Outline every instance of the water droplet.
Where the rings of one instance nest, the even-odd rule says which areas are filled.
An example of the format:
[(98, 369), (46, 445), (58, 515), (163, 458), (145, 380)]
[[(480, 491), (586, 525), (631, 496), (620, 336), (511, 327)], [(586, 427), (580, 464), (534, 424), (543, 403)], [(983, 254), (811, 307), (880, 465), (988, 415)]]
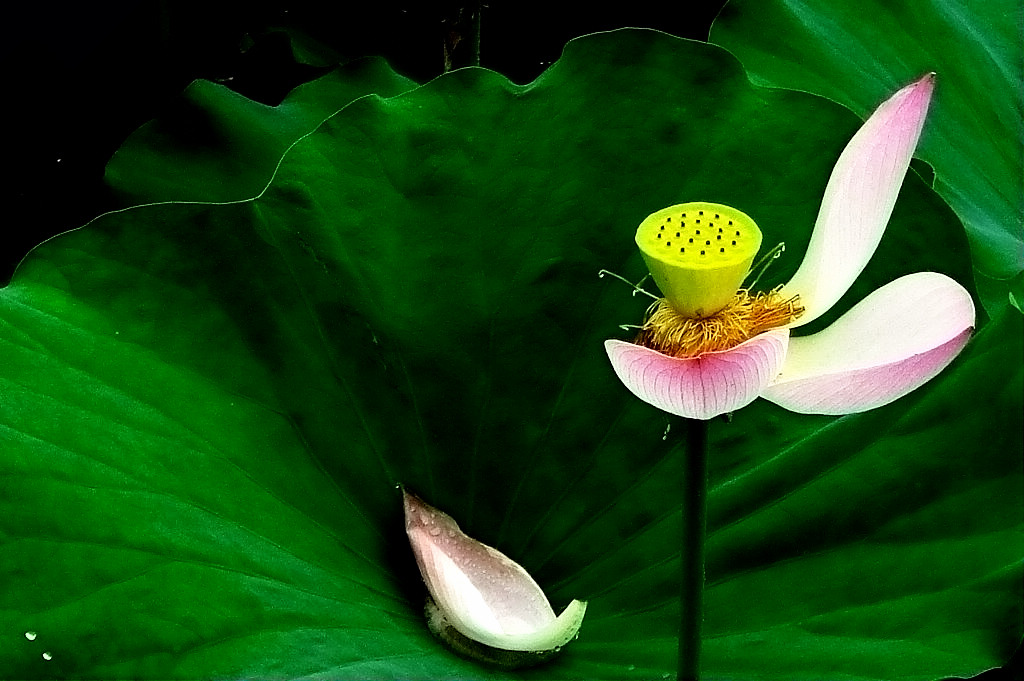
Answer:
[(451, 529), (447, 530), (447, 536), (450, 538), (454, 538), (456, 535), (455, 531)]
[(42, 658), (47, 661), (49, 661), (53, 659), (53, 655), (49, 652), (45, 652), (42, 654)]
[(435, 525), (431, 526), (429, 532), (431, 536), (439, 536), (442, 532), (441, 528)]
[(33, 631), (28, 631), (24, 634), (26, 639), (30, 641), (34, 641), (37, 637), (37, 633)]
[(628, 672), (629, 671), (634, 671), (636, 668), (636, 666), (631, 664), (627, 667)]

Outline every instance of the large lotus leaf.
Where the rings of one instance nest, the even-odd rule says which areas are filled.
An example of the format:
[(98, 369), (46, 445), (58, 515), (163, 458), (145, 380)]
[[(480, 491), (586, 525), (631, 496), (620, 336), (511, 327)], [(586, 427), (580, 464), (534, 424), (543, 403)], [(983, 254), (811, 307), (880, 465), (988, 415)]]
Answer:
[(911, 0), (732, 0), (712, 26), (711, 40), (736, 53), (756, 82), (817, 93), (844, 104), (864, 117), (897, 86), (931, 70), (938, 74), (934, 106), (919, 149), (920, 157), (935, 167), (935, 187), (958, 214), (967, 228), (985, 304), (991, 310), (1006, 304), (1008, 281), (1024, 270), (1024, 197), (1020, 185), (1024, 144), (1024, 51), (1021, 40), (1021, 8), (1015, 0), (995, 0), (967, 3), (962, 0), (937, 0), (922, 3)]
[[(653, 209), (692, 198), (731, 203), (758, 218), (767, 237), (791, 245), (776, 279), (795, 269), (833, 161), (859, 122), (846, 109), (811, 95), (752, 87), (731, 54), (650, 31), (623, 31), (577, 40), (541, 79), (523, 88), (483, 69), (458, 70), (399, 97), (357, 99), (289, 150), (269, 187), (256, 199), (221, 205), (155, 204), (110, 214), (35, 249), (0, 295), (0, 439), (0, 624), (0, 669), (14, 678), (509, 678), (507, 674), (460, 659), (430, 637), (421, 615), (423, 589), (404, 535), (398, 482), (454, 516), (469, 534), (506, 552), (532, 572), (559, 610), (573, 597), (590, 600), (581, 635), (551, 664), (515, 678), (659, 678), (675, 666), (681, 444), (680, 423), (629, 396), (608, 367), (601, 341), (640, 317), (647, 303), (597, 271), (603, 266), (638, 279), (644, 267), (631, 241), (635, 225)], [(843, 418), (798, 416), (761, 401), (712, 426), (706, 645), (706, 676), (718, 679), (929, 679), (976, 672), (1006, 660), (1019, 632), (1021, 534), (1021, 319), (1014, 314), (987, 322), (955, 365), (925, 388), (876, 412)], [(970, 277), (956, 216), (913, 176), (904, 187), (890, 230), (851, 298), (909, 270), (933, 269)]]
[(167, 114), (135, 131), (109, 161), (104, 177), (126, 205), (174, 200), (207, 201), (228, 201), (252, 198), (267, 185), (285, 149), (351, 101), (369, 94), (392, 96), (416, 87), (414, 82), (392, 71), (384, 61), (376, 58), (356, 59), (296, 88), (276, 107), (249, 100), (226, 86), (204, 80), (195, 80)]

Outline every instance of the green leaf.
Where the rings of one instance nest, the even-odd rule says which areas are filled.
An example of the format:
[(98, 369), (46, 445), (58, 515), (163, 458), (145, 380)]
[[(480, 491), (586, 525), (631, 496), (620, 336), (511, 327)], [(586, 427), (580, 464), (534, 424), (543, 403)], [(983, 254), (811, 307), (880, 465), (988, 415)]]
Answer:
[(735, 53), (757, 83), (814, 92), (840, 102), (864, 117), (894, 89), (930, 71), (938, 72), (935, 100), (919, 149), (920, 157), (935, 167), (935, 189), (949, 202), (966, 227), (985, 305), (990, 312), (1006, 305), (1007, 281), (1024, 270), (1024, 195), (1020, 190), (1024, 133), (1024, 96), (1019, 85), (1024, 79), (1018, 3), (1008, 0), (966, 4), (957, 0), (923, 3), (906, 0), (845, 0), (806, 3), (800, 0), (735, 0), (727, 5), (713, 26), (710, 39)]
[[(766, 237), (790, 245), (775, 279), (795, 271), (832, 164), (859, 121), (843, 107), (803, 93), (753, 88), (732, 56), (718, 48), (649, 31), (627, 30), (580, 39), (535, 83), (522, 87), (483, 69), (458, 70), (398, 97), (356, 99), (291, 148), (267, 189), (254, 199), (219, 205), (154, 204), (113, 213), (35, 249), (0, 295), (0, 632), (0, 669), (13, 678), (509, 678), (459, 658), (430, 637), (422, 617), (423, 589), (404, 535), (398, 482), (453, 516), (469, 535), (508, 554), (533, 574), (559, 611), (574, 597), (589, 601), (580, 637), (549, 665), (515, 678), (658, 678), (675, 666), (681, 443), (666, 416), (633, 398), (614, 378), (601, 342), (641, 318), (646, 302), (597, 272), (604, 267), (638, 280), (644, 267), (632, 240), (636, 225), (652, 210), (690, 199), (730, 203), (757, 219)], [(761, 401), (712, 427), (706, 670), (709, 679), (918, 679), (975, 673), (1004, 661), (1019, 635), (1021, 542), (1021, 316), (990, 321), (953, 367), (919, 392), (869, 414), (840, 418), (798, 416)], [(920, 179), (909, 178), (882, 247), (843, 306), (897, 275), (925, 267), (969, 279), (962, 232), (951, 211)]]
[(1024, 312), (1024, 272), (1020, 272), (1010, 283), (1009, 298), (1012, 305), (1019, 311)]
[(390, 96), (415, 88), (415, 83), (391, 70), (382, 59), (369, 58), (352, 61), (292, 91), (282, 103), (273, 107), (249, 100), (225, 86), (203, 80), (194, 80), (166, 116), (146, 124), (132, 134), (112, 158), (106, 169), (105, 179), (119, 195), (125, 205), (178, 200), (222, 202), (248, 199), (258, 194), (268, 183), (283, 152), (299, 138), (313, 130), (325, 119), (357, 98), (369, 95)]

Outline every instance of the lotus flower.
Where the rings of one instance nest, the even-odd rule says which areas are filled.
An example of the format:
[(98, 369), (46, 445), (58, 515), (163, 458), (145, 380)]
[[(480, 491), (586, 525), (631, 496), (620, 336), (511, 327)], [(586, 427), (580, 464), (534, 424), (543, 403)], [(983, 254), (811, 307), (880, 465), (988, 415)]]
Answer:
[(868, 262), (881, 239), (923, 126), (934, 85), (933, 73), (898, 91), (872, 114), (843, 151), (828, 182), (806, 255), (792, 280), (776, 290), (756, 295), (739, 289), (762, 239), (759, 229), (747, 215), (726, 206), (706, 203), (681, 204), (654, 213), (641, 224), (635, 240), (665, 298), (653, 308), (635, 343), (607, 339), (605, 347), (617, 376), (637, 397), (665, 411), (684, 417), (706, 420), (744, 406), (760, 396), (796, 412), (840, 415), (873, 409), (896, 400), (934, 377), (963, 349), (974, 327), (975, 311), (971, 297), (961, 285), (940, 273), (924, 272), (903, 276), (876, 290), (827, 328), (813, 335), (790, 338), (790, 330), (820, 317), (842, 297)]
[(523, 568), (500, 552), (465, 535), (451, 517), (408, 493), (404, 493), (406, 530), (419, 568), (430, 595), (427, 606), (428, 622), (432, 631), (462, 654), (510, 667), (526, 666), (541, 661), (574, 638), (582, 622), (586, 607), (584, 602), (573, 600), (557, 618), (540, 587)]

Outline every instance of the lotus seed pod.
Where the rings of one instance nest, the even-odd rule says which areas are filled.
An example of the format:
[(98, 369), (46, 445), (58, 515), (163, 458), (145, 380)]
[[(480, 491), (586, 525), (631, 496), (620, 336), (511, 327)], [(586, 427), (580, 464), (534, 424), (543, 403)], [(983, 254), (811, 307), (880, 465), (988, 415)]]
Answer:
[(657, 211), (646, 218), (637, 229), (635, 240), (653, 278), (670, 304), (684, 316), (698, 318), (713, 315), (731, 302), (747, 274), (762, 242), (761, 232), (753, 220), (743, 212), (725, 205), (702, 202), (693, 202), (673, 206)]

